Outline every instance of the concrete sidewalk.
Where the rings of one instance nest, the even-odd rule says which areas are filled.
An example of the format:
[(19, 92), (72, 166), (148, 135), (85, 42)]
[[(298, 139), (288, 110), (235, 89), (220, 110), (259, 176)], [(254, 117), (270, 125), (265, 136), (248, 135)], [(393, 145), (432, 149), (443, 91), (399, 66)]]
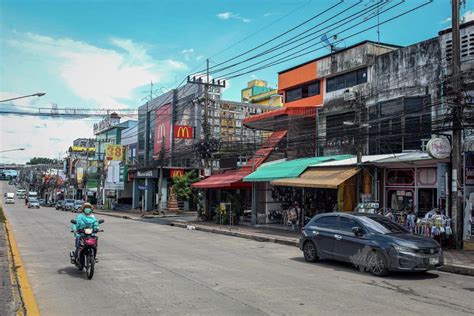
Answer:
[[(298, 246), (299, 231), (294, 231), (284, 230), (266, 227), (259, 227), (239, 225), (237, 226), (223, 226), (207, 222), (173, 222), (171, 225), (184, 228), (191, 228), (202, 231), (225, 235), (239, 237), (264, 242), (270, 242), (292, 246)], [(445, 261), (445, 265), (439, 269), (442, 271), (466, 275), (474, 276), (474, 251), (468, 251), (444, 250)]]
[(188, 216), (197, 216), (197, 212), (185, 212), (177, 214), (178, 213), (173, 213), (153, 214), (153, 212), (145, 212), (143, 213), (139, 211), (124, 211), (102, 210), (94, 210), (95, 214), (108, 216), (127, 219), (137, 220), (159, 218), (168, 218)]

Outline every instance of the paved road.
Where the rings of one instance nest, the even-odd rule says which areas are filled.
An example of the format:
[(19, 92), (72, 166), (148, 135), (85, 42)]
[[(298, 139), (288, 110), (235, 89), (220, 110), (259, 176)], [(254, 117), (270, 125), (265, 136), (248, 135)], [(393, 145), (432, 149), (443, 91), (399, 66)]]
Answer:
[(376, 314), (395, 315), (465, 315), (474, 313), (474, 278), (438, 272), (425, 274), (397, 274), (387, 278), (378, 278), (362, 273), (348, 265), (329, 262), (314, 264), (305, 263), (297, 248), (270, 243), (261, 243), (254, 241), (144, 222), (107, 217), (100, 243), (100, 260), (93, 280), (89, 281), (69, 263), (68, 252), (74, 244), (67, 224), (73, 215), (50, 208), (26, 210), (23, 202), (5, 210), (13, 229), (42, 315), (263, 315), (371, 315)]

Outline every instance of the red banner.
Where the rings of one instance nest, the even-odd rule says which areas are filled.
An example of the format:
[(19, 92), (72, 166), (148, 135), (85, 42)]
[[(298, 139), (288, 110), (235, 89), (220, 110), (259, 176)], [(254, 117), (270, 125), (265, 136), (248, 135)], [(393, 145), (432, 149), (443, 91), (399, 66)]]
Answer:
[(174, 137), (177, 139), (192, 139), (193, 137), (193, 127), (191, 126), (187, 126), (175, 125), (174, 128)]
[(171, 178), (177, 177), (184, 176), (184, 173), (185, 175), (184, 169), (170, 169), (170, 174)]
[(163, 146), (167, 154), (169, 154), (170, 147), (171, 143), (171, 126), (172, 104), (168, 104), (163, 106), (162, 106), (155, 110), (155, 117), (154, 140), (154, 155), (158, 156)]

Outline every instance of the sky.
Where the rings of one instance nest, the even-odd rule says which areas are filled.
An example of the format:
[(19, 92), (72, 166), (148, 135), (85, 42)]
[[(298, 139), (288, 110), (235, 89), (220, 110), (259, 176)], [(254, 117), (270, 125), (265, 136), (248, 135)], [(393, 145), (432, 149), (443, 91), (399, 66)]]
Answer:
[[(56, 105), (60, 108), (108, 108), (112, 109), (137, 108), (149, 92), (152, 81), (156, 94), (176, 87), (188, 74), (202, 73), (205, 68), (205, 60), (209, 58), (211, 67), (247, 51), (292, 28), (336, 4), (341, 0), (140, 0), (77, 0), (73, 1), (55, 0), (1, 0), (0, 8), (0, 100), (46, 91), (46, 96), (29, 98), (0, 104), (0, 109), (29, 110)], [(101, 118), (70, 119), (24, 116), (0, 115), (1, 135), (0, 140), (0, 162), (23, 163), (36, 156), (55, 158), (63, 156), (74, 139), (81, 137), (93, 138), (92, 125)], [(400, 45), (409, 45), (436, 36), (438, 31), (450, 26), (450, 0), (433, 0), (430, 4), (413, 13), (401, 17), (380, 27), (380, 41)], [(318, 51), (263, 70), (252, 71), (229, 81), (223, 96), (226, 100), (240, 101), (240, 91), (249, 81), (257, 78), (266, 80), (274, 88), (277, 84), (277, 72), (327, 53), (329, 49), (320, 44)], [(363, 40), (377, 40), (376, 28), (347, 39), (339, 33), (340, 47), (348, 46)], [(381, 17), (388, 18), (430, 0), (409, 0)], [(354, 4), (354, 10), (360, 10), (373, 4), (375, 0), (346, 0), (336, 9), (341, 10)], [(468, 0), (461, 13), (466, 21), (474, 18), (474, 0)], [(304, 30), (331, 16), (327, 12), (296, 30)], [(290, 33), (277, 40), (289, 40), (295, 33)], [(24, 147), (24, 151), (1, 152), (1, 151)], [(374, 17), (360, 28), (375, 24)], [(393, 4), (401, 0), (388, 0)], [(213, 76), (225, 75), (226, 71)]]

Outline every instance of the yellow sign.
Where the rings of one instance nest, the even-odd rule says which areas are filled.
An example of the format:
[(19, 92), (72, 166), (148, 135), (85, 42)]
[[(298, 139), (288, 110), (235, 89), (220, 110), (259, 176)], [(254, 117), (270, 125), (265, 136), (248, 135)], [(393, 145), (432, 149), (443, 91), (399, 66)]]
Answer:
[(70, 151), (75, 152), (85, 152), (83, 151), (95, 152), (95, 147), (88, 147), (76, 146), (72, 146)]
[(109, 160), (118, 161), (122, 161), (123, 159), (123, 155), (124, 149), (122, 145), (115, 145), (107, 144), (106, 147), (105, 159), (111, 161)]

